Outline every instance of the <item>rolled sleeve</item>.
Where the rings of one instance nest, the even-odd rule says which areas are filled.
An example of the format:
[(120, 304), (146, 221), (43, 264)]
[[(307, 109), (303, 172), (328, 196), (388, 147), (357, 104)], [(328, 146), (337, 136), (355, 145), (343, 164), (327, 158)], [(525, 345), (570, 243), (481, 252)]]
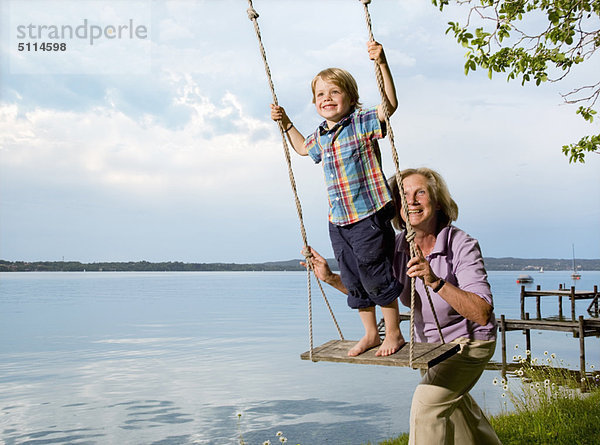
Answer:
[(311, 159), (316, 163), (321, 162), (322, 158), (322, 151), (319, 146), (317, 142), (317, 137), (318, 131), (307, 137), (304, 143), (304, 146), (308, 153)]
[(457, 247), (454, 256), (458, 261), (455, 267), (455, 276), (457, 280), (457, 286), (464, 291), (471, 292), (479, 296), (493, 307), (493, 300), (490, 286), (487, 279), (487, 275), (478, 241), (468, 236), (460, 243), (453, 244)]

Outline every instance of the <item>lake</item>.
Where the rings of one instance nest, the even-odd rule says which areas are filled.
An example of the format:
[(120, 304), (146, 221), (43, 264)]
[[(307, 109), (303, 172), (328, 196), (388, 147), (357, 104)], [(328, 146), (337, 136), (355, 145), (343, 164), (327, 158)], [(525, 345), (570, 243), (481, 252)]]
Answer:
[[(221, 272), (141, 273), (0, 273), (0, 437), (5, 444), (237, 444), (241, 433), (247, 444), (261, 444), (268, 439), (277, 444), (276, 431), (282, 431), (292, 444), (360, 444), (376, 442), (407, 431), (411, 395), (420, 378), (418, 371), (402, 368), (301, 361), (299, 355), (308, 349), (306, 273), (300, 272)], [(533, 356), (541, 356), (545, 350), (555, 353), (575, 370), (579, 367), (578, 340), (565, 333), (533, 331), (532, 342)], [(519, 287), (515, 281), (520, 272), (489, 272), (497, 313), (516, 319), (519, 315)], [(357, 314), (346, 306), (345, 297), (329, 287), (324, 288), (346, 339), (359, 339), (363, 332)], [(490, 414), (503, 410), (500, 388), (490, 383), (500, 372), (487, 370), (471, 393)], [(313, 316), (315, 345), (339, 337), (313, 281)], [(544, 289), (557, 289), (559, 283), (572, 284), (569, 271), (530, 273)], [(598, 338), (586, 338), (586, 353), (589, 366), (599, 367)], [(600, 282), (600, 272), (585, 272), (576, 285), (580, 290), (590, 290)], [(519, 332), (507, 332), (510, 360), (515, 342), (524, 348), (524, 336)], [(556, 299), (542, 300), (542, 315), (558, 314)], [(589, 301), (578, 302), (577, 314), (584, 314)], [(535, 314), (535, 299), (528, 300), (527, 311)], [(404, 335), (408, 338), (408, 323), (402, 323)], [(565, 300), (563, 310), (569, 315), (570, 304)], [(500, 345), (494, 360), (500, 360)]]

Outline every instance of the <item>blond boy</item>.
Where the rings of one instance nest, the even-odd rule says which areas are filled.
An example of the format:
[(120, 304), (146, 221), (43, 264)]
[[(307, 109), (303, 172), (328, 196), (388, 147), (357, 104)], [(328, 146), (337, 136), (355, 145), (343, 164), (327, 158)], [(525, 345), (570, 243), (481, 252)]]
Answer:
[[(392, 199), (381, 165), (381, 157), (377, 141), (385, 136), (385, 106), (391, 116), (397, 106), (395, 88), (382, 46), (371, 40), (367, 45), (370, 59), (376, 61), (383, 75), (385, 95), (383, 102), (375, 107), (361, 109), (356, 81), (347, 71), (337, 68), (329, 68), (320, 72), (312, 81), (313, 102), (319, 115), (326, 120), (307, 139), (296, 129), (282, 107), (271, 105), (271, 118), (281, 123), (295, 151), (302, 156), (310, 156), (317, 164), (322, 161), (329, 198), (329, 231), (333, 249), (340, 268), (342, 282), (348, 292), (348, 305), (358, 311), (366, 333), (348, 352), (348, 356), (355, 356), (381, 344), (376, 355), (381, 356), (391, 355), (403, 346), (404, 340), (399, 329), (398, 299), (403, 287), (395, 278), (392, 269), (394, 234), (390, 221), (394, 214)], [(385, 340), (381, 343), (377, 328), (375, 305), (381, 306), (386, 328)]]

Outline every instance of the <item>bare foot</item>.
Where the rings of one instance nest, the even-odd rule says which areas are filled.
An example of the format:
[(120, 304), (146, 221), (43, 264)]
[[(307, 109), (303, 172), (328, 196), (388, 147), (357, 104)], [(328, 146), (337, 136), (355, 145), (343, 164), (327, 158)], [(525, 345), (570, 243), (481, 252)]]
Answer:
[(387, 334), (383, 342), (378, 350), (375, 355), (378, 356), (388, 356), (393, 354), (399, 350), (406, 343), (404, 339), (401, 335), (393, 335)]
[(369, 337), (365, 335), (362, 339), (357, 342), (355, 346), (354, 346), (348, 351), (347, 355), (353, 357), (357, 356), (374, 347), (379, 345), (381, 342), (378, 335), (374, 338)]

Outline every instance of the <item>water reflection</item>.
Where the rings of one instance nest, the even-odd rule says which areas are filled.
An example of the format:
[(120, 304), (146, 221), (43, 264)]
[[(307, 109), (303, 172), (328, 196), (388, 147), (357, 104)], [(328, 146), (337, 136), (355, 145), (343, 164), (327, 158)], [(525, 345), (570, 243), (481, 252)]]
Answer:
[(86, 428), (78, 428), (80, 429), (58, 430), (51, 429), (43, 431), (22, 434), (13, 429), (8, 429), (3, 431), (3, 435), (6, 445), (17, 445), (52, 444), (69, 444), (90, 445), (100, 443), (96, 440), (105, 436), (105, 434), (99, 433), (98, 429)]

